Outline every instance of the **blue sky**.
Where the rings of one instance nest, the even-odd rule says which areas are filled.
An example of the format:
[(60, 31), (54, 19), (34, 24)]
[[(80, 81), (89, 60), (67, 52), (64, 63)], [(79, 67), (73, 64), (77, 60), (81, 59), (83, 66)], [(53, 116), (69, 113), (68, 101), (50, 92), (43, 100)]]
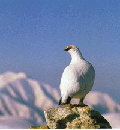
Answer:
[(120, 0), (55, 0), (0, 0), (0, 74), (9, 71), (20, 72), (20, 71), (24, 72), (29, 76), (37, 80), (48, 83), (54, 87), (58, 88), (59, 86), (61, 76), (64, 69), (70, 62), (71, 58), (69, 54), (63, 51), (66, 46), (71, 45), (75, 45), (79, 48), (82, 53), (84, 58), (93, 64), (96, 71), (96, 77), (95, 84), (92, 90), (96, 90), (110, 94), (112, 97), (120, 103), (119, 93), (120, 89)]

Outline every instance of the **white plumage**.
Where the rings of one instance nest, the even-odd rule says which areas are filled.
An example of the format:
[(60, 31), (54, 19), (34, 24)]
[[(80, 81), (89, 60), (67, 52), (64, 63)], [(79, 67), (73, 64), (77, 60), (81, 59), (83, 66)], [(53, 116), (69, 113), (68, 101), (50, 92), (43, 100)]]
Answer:
[(70, 104), (70, 102), (72, 98), (76, 98), (80, 99), (80, 100), (79, 104), (83, 104), (83, 99), (84, 99), (86, 95), (92, 88), (94, 83), (95, 75), (95, 71), (91, 63), (87, 62), (82, 56), (81, 52), (79, 50), (76, 46), (71, 45), (64, 49), (64, 50), (69, 52), (71, 56), (71, 61), (69, 65), (65, 68), (61, 78), (60, 88), (61, 92), (61, 99), (59, 101), (59, 105), (62, 104)]

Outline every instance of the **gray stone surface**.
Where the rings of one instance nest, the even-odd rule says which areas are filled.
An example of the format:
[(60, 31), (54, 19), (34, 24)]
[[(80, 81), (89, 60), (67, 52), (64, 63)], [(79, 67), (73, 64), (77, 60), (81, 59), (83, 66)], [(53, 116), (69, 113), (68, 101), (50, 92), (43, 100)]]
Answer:
[(48, 128), (53, 129), (90, 129), (107, 128), (111, 128), (111, 127), (108, 121), (102, 116), (101, 115), (100, 113), (94, 110), (92, 110), (89, 106), (79, 107), (81, 106), (77, 106), (73, 105), (75, 106), (69, 106), (61, 107), (51, 108), (46, 111), (44, 111), (44, 113), (46, 120)]

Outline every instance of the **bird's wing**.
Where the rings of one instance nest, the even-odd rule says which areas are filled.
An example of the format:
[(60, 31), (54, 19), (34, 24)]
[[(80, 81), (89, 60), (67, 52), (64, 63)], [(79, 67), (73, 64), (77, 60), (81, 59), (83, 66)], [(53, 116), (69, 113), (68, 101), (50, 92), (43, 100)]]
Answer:
[(94, 84), (95, 75), (95, 71), (92, 65), (90, 63), (88, 67), (88, 69), (86, 66), (87, 69), (81, 72), (83, 73), (79, 75), (81, 76), (78, 76), (78, 81), (80, 85), (81, 85), (80, 90), (86, 89), (90, 86)]

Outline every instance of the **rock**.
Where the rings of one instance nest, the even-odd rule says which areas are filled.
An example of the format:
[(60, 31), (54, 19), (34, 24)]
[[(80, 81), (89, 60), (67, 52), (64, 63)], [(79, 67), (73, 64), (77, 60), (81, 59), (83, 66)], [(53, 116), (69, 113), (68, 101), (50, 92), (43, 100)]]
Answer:
[(42, 125), (44, 126), (31, 126), (27, 129), (48, 129), (50, 128), (46, 125)]
[(82, 107), (73, 105), (71, 106), (61, 107), (51, 108), (46, 111), (44, 111), (45, 116), (48, 128), (53, 129), (90, 129), (107, 128), (111, 128), (111, 127), (109, 123), (98, 111), (93, 110), (88, 106), (86, 106)]

